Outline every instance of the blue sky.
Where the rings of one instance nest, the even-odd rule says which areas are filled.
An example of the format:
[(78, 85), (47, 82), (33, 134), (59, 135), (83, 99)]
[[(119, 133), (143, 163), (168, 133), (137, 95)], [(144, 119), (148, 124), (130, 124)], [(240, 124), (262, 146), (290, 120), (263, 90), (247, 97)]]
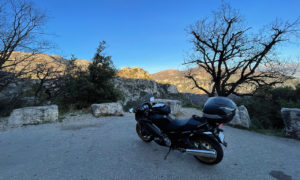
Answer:
[[(49, 34), (53, 34), (47, 37), (56, 44), (56, 48), (47, 52), (51, 54), (58, 54), (68, 59), (73, 53), (77, 58), (91, 60), (94, 54), (100, 40), (104, 40), (108, 43), (107, 54), (112, 56), (116, 68), (138, 66), (152, 73), (167, 69), (180, 69), (187, 52), (191, 49), (191, 45), (188, 41), (189, 37), (185, 30), (186, 27), (201, 18), (209, 16), (213, 10), (217, 10), (221, 4), (221, 0), (146, 0), (40, 0), (34, 0), (35, 5), (42, 10), (44, 10), (49, 17), (44, 30)], [(241, 13), (245, 18), (250, 26), (257, 28), (270, 23), (277, 18), (285, 20), (294, 20), (300, 16), (300, 1), (296, 0), (232, 0), (225, 2), (229, 2), (233, 8), (239, 9)], [(300, 52), (299, 44), (295, 43), (292, 47), (284, 48), (284, 54), (295, 54), (295, 52)]]

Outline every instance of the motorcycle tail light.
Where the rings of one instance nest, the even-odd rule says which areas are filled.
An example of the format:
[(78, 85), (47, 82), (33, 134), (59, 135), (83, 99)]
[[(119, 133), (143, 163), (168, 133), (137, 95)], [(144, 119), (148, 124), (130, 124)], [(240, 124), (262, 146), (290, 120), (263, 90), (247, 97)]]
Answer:
[(220, 128), (224, 125), (222, 123), (218, 125), (218, 128)]

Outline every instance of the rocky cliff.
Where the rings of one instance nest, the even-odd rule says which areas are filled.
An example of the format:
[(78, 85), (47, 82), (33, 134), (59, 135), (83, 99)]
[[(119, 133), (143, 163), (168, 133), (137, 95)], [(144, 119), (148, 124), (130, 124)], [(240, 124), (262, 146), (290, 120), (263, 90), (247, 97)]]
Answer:
[(156, 82), (151, 80), (141, 79), (137, 79), (127, 78), (117, 77), (114, 81), (115, 86), (123, 95), (122, 103), (125, 105), (125, 110), (127, 107), (127, 109), (134, 106), (146, 95), (151, 94), (156, 98), (171, 99), (180, 100), (185, 104), (191, 103), (191, 102), (187, 96), (178, 92), (176, 86), (167, 84), (160, 84)]

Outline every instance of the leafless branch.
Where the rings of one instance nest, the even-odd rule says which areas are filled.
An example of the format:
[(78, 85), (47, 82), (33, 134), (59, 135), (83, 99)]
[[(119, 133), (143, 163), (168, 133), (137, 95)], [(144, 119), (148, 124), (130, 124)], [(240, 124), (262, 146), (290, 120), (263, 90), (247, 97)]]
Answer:
[[(0, 79), (0, 90), (6, 86), (9, 81), (12, 81), (20, 76), (25, 74), (28, 66), (26, 63), (30, 64), (29, 60), (33, 60), (35, 55), (45, 49), (49, 47), (46, 41), (41, 40), (42, 29), (41, 28), (45, 21), (45, 15), (37, 10), (30, 1), (22, 0), (4, 0), (4, 1), (0, 9), (0, 69), (1, 74)], [(18, 57), (12, 57), (13, 53), (17, 51), (30, 52), (30, 54)], [(17, 65), (23, 64), (21, 68), (17, 69)]]
[[(253, 91), (260, 86), (267, 85), (273, 85), (282, 83), (288, 79), (291, 79), (294, 72), (291, 67), (284, 72), (282, 61), (276, 55), (276, 49), (281, 43), (288, 42), (293, 37), (299, 35), (300, 30), (299, 28), (300, 18), (292, 22), (283, 22), (278, 20), (270, 25), (268, 33), (254, 34), (249, 32), (252, 28), (245, 25), (238, 11), (233, 9), (227, 4), (223, 4), (222, 8), (218, 12), (214, 12), (212, 18), (206, 18), (201, 20), (190, 26), (189, 32), (192, 37), (192, 42), (194, 45), (196, 54), (193, 59), (187, 60), (184, 64), (196, 64), (207, 72), (211, 77), (213, 82), (213, 86), (209, 91), (199, 84), (193, 74), (187, 74), (186, 77), (192, 81), (196, 88), (200, 89), (209, 95), (227, 96), (231, 94), (240, 94), (238, 91), (240, 87), (247, 84), (252, 87)], [(264, 67), (264, 71), (261, 71), (262, 67)]]

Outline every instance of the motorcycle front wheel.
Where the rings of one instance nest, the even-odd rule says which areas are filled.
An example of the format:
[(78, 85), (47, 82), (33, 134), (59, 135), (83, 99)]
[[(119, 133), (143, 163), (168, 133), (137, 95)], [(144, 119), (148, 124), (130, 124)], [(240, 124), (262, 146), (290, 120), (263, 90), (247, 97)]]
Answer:
[(151, 134), (147, 133), (147, 132), (138, 122), (136, 125), (136, 131), (139, 137), (145, 142), (151, 142), (153, 140), (153, 136)]
[(220, 144), (214, 139), (210, 137), (206, 136), (200, 136), (202, 137), (198, 137), (194, 139), (193, 138), (193, 142), (195, 146), (197, 149), (206, 150), (210, 150), (215, 152), (216, 153), (216, 157), (215, 158), (211, 158), (198, 156), (194, 156), (196, 159), (203, 163), (212, 165), (215, 164), (219, 163), (223, 158), (223, 150)]

